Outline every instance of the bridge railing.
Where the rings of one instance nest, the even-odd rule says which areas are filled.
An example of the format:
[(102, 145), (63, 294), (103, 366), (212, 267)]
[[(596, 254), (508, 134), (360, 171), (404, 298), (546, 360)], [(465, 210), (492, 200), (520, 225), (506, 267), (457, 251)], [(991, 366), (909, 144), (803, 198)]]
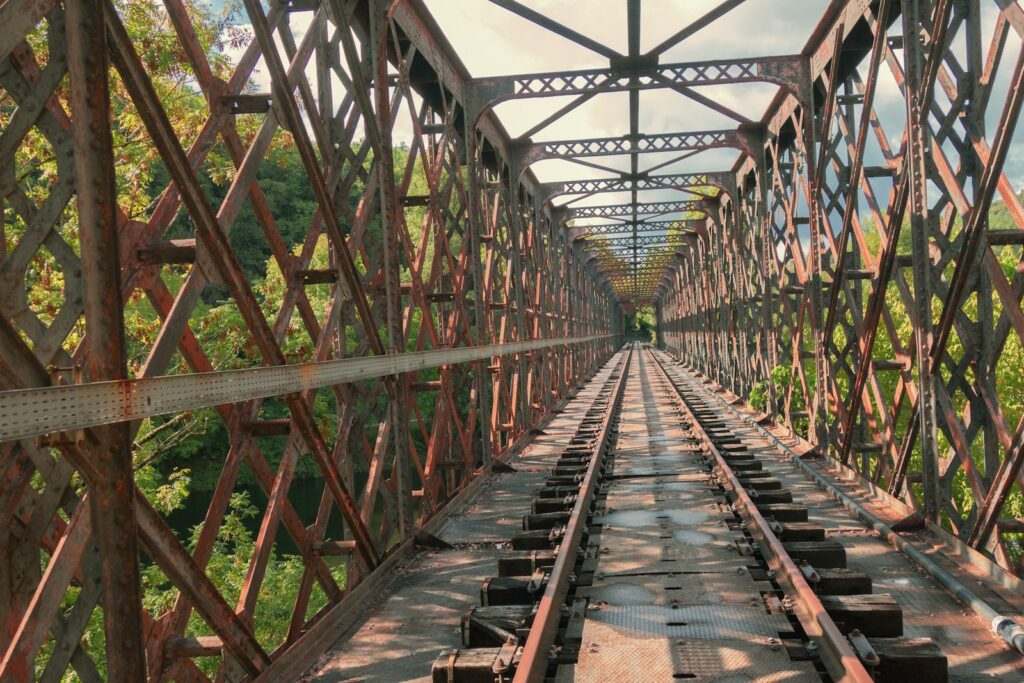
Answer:
[(851, 2), (838, 9), (807, 46), (809, 78), (807, 92), (778, 98), (764, 120), (766, 126), (759, 154), (737, 166), (737, 191), (716, 202), (706, 234), (681, 256), (659, 289), (659, 338), (688, 363), (809, 440), (821, 453), (834, 457), (1018, 574), (1024, 549), (1024, 449), (1020, 371), (1024, 336), (1023, 293), (1024, 205), (1014, 185), (1018, 164), (1010, 151), (1024, 139), (1019, 123), (1024, 81), (1024, 15), (1018, 3), (982, 2), (967, 6), (941, 2)]
[(417, 3), (388, 14), (388, 2), (246, 4), (237, 46), (216, 46), (219, 24), (190, 3), (12, 0), (0, 8), (0, 379), (0, 517), (1, 680), (56, 680), (72, 671), (82, 680), (236, 680), (311, 663), (379, 575), (450, 502), (481, 476), (622, 343), (618, 302), (552, 216), (533, 176), (510, 171), (506, 139), (488, 118), (465, 126), (466, 104), (451, 57), (416, 20)]

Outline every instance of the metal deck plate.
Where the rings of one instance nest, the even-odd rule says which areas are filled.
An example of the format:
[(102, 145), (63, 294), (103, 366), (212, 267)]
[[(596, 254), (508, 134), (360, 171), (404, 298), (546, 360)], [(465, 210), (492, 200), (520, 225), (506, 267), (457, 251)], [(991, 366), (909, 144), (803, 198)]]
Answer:
[[(598, 639), (596, 648), (589, 645), (591, 641), (586, 634), (577, 665), (560, 667), (555, 680), (559, 682), (655, 681), (694, 680), (721, 683), (743, 683), (753, 681), (760, 683), (817, 683), (821, 680), (810, 662), (792, 662), (783, 648), (773, 644), (749, 642), (675, 639), (663, 638), (631, 641), (629, 648), (601, 648)], [(616, 636), (614, 630), (603, 625), (596, 625), (591, 634), (596, 638), (611, 638)]]
[(654, 492), (677, 491), (709, 491), (711, 486), (705, 477), (686, 481), (653, 481), (641, 479), (621, 481), (617, 481), (609, 491), (609, 495), (616, 495), (620, 497), (623, 492), (644, 491)]
[(632, 510), (655, 511), (659, 508), (682, 510), (700, 510), (719, 518), (726, 515), (716, 503), (720, 500), (716, 495), (717, 491), (704, 484), (697, 486), (678, 488), (658, 488), (652, 487), (646, 490), (638, 487), (613, 487), (608, 490), (605, 501), (605, 507), (609, 510)]
[(537, 487), (542, 486), (548, 475), (547, 471), (537, 472), (521, 470), (513, 474), (497, 474), (483, 485), (462, 514), (452, 514), (438, 535), (449, 543), (462, 543), (501, 542), (510, 540), (513, 533), (522, 529), (522, 516), (528, 512)]
[(560, 668), (557, 681), (672, 681), (678, 677), (709, 681), (820, 681), (809, 662), (792, 662), (778, 641), (778, 633), (789, 629), (788, 621), (780, 615), (770, 615), (761, 610), (729, 605), (696, 605), (673, 608), (656, 606), (608, 607), (588, 610), (577, 666)]
[(671, 494), (666, 494), (667, 501), (656, 505), (652, 504), (654, 493), (641, 491), (633, 492), (616, 491), (612, 488), (606, 500), (605, 513), (594, 518), (593, 522), (611, 528), (624, 528), (637, 529), (645, 527), (663, 527), (667, 525), (685, 528), (690, 528), (709, 522), (724, 526), (724, 520), (734, 518), (733, 513), (719, 506), (714, 498), (707, 493), (696, 500), (682, 500), (690, 496), (689, 491), (678, 492), (674, 501)]
[[(778, 637), (778, 633), (791, 630), (791, 626), (786, 616), (767, 613), (764, 608), (730, 604), (697, 604), (674, 607), (651, 605), (612, 605), (602, 606), (590, 605), (587, 611), (587, 625), (591, 620), (622, 630), (631, 639), (660, 638), (674, 638), (708, 640), (757, 640), (759, 636), (763, 642), (768, 643), (770, 639)], [(584, 626), (585, 642), (589, 643)]]
[(705, 468), (697, 462), (690, 463), (678, 462), (660, 462), (648, 457), (642, 460), (638, 459), (631, 461), (618, 461), (606, 471), (607, 476), (617, 478), (665, 477), (681, 473), (697, 475), (705, 473)]
[(703, 573), (734, 573), (747, 566), (751, 559), (740, 555), (736, 550), (706, 546), (690, 546), (675, 544), (665, 546), (653, 545), (647, 540), (616, 539), (608, 542), (603, 538), (596, 575), (607, 576), (628, 574), (679, 573), (699, 571)]
[(595, 578), (592, 586), (578, 589), (577, 596), (590, 598), (591, 604), (603, 602), (613, 606), (645, 605), (668, 606), (674, 603), (683, 604), (715, 604), (728, 603), (760, 608), (762, 604), (761, 592), (773, 590), (770, 583), (752, 580), (748, 572), (708, 574), (652, 575), (640, 577), (609, 577)]

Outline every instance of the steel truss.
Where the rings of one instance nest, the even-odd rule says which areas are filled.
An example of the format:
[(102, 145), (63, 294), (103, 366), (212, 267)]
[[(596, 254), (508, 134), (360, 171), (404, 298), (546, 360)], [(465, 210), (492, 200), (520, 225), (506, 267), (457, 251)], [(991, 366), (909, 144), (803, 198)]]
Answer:
[[(1024, 424), (1008, 379), (1019, 374), (1019, 349), (1024, 336), (1022, 246), (1024, 242), (1024, 207), (1003, 169), (1020, 117), (1024, 79), (1024, 12), (1018, 2), (954, 2), (950, 0), (861, 0), (835, 3), (804, 52), (810, 72), (804, 96), (779, 96), (764, 118), (764, 153), (736, 164), (736, 190), (709, 212), (707, 235), (682, 254), (659, 283), (655, 297), (661, 341), (691, 365), (738, 394), (763, 393), (766, 409), (816, 447), (883, 489), (913, 505), (926, 524), (937, 524), (1018, 574), (1022, 525), (1019, 510), (1006, 504), (1024, 486)], [(878, 102), (882, 81), (895, 84), (904, 104), (902, 121), (886, 117)], [(990, 230), (987, 219), (994, 199), (1000, 199), (1014, 227)]]
[[(1024, 523), (1005, 503), (1024, 483), (1024, 422), (1015, 397), (996, 378), (1014, 370), (1024, 338), (1024, 209), (1003, 169), (1019, 118), (1024, 88), (1024, 10), (1010, 0), (835, 0), (801, 55), (661, 65), (661, 55), (742, 3), (727, 0), (646, 53), (640, 51), (640, 0), (627, 1), (628, 50), (622, 54), (511, 0), (491, 1), (609, 59), (608, 68), (472, 80), (420, 0), (337, 0), (244, 4), (255, 36), (229, 80), (216, 78), (182, 0), (163, 0), (186, 68), (210, 107), (199, 134), (182, 140), (110, 0), (10, 0), (0, 7), (0, 169), (0, 377), (3, 389), (46, 402), (70, 394), (84, 411), (94, 390), (119, 406), (142, 406), (134, 388), (173, 372), (174, 412), (211, 403), (231, 442), (197, 542), (188, 550), (134, 484), (133, 441), (153, 409), (69, 422), (54, 434), (37, 425), (0, 445), (0, 527), (8, 557), (0, 583), (0, 678), (57, 680), (70, 668), (86, 681), (98, 676), (82, 637), (91, 615), (102, 604), (108, 673), (113, 680), (208, 680), (193, 658), (219, 656), (218, 678), (276, 680), (303, 671), (344, 627), (379, 579), (462, 492), (620, 344), (624, 312), (649, 302), (656, 307), (659, 341), (695, 368), (741, 396), (762, 393), (767, 411), (813, 444), (1010, 569)], [(129, 216), (119, 204), (109, 126), (110, 64), (171, 182), (144, 216)], [(224, 289), (267, 385), (209, 398), (206, 383), (228, 383), (195, 332), (194, 312), (208, 284)], [(268, 498), (244, 584), (230, 602), (206, 573), (242, 467), (251, 473)], [(317, 203), (297, 255), (286, 248), (256, 172), (281, 139), (296, 147)], [(288, 632), (282, 642), (260, 642), (256, 607), (278, 534), (299, 548), (303, 570)], [(608, 92), (628, 92), (630, 134), (618, 138), (534, 142), (531, 137), (584, 102)], [(737, 121), (735, 130), (640, 132), (639, 91), (665, 88)], [(252, 208), (286, 285), (279, 301), (253, 292), (228, 236), (244, 206)], [(491, 109), (506, 99), (569, 96), (569, 103), (513, 141)], [(780, 86), (766, 116), (754, 122), (694, 88), (755, 82)], [(31, 134), (53, 147), (56, 170), (44, 197), (29, 197), (16, 155)], [(672, 152), (678, 160), (720, 146), (738, 149), (739, 160), (729, 172), (671, 173), (670, 160), (641, 169), (647, 155)], [(325, 481), (316, 518), (303, 520), (288, 498), (299, 459), (309, 454)], [(606, 178), (539, 184), (529, 167), (542, 159), (564, 159), (611, 174)], [(123, 312), (132, 301), (148, 306), (157, 322), (141, 340), (145, 360), (129, 368)], [(139, 557), (161, 569), (174, 589), (173, 606), (160, 612), (143, 609)], [(216, 147), (235, 167), (226, 195), (214, 205), (199, 180)], [(903, 96), (902, 136), (875, 103), (884, 78)], [(42, 276), (63, 294), (55, 310), (41, 312), (28, 293)], [(407, 161), (397, 169), (392, 142), (400, 119), (414, 130)], [(273, 84), (271, 94), (242, 92), (260, 59)], [(624, 204), (574, 207), (584, 196), (629, 191)], [(991, 230), (986, 217), (998, 196), (1015, 228)], [(382, 382), (329, 374), (343, 358)], [(312, 12), (311, 28), (296, 42), (288, 26), (294, 13)], [(178, 214), (195, 226), (194, 240), (166, 238)], [(338, 405), (332, 426), (313, 419), (318, 396)], [(438, 373), (423, 376), (408, 351), (433, 352)], [(639, 191), (678, 190), (680, 199), (640, 202)], [(213, 636), (192, 638), (185, 631), (195, 613)], [(629, 156), (627, 174), (590, 159)], [(283, 456), (271, 466), (266, 438), (281, 439)], [(312, 265), (319, 241), (330, 245), (327, 267)], [(341, 537), (326, 536), (332, 514), (345, 521)], [(421, 398), (434, 403), (433, 423), (420, 419)], [(317, 308), (309, 288), (326, 287), (327, 305)], [(588, 226), (565, 222), (602, 217), (618, 222)], [(326, 595), (326, 607), (309, 613), (313, 593)], [(342, 555), (345, 580), (324, 557)], [(416, 168), (426, 177), (426, 191), (411, 187)], [(354, 486), (355, 466), (370, 472), (365, 485)], [(298, 353), (287, 342), (298, 334), (310, 340)], [(262, 416), (275, 399), (286, 418)], [(240, 115), (257, 117), (254, 130), (237, 124)], [(655, 220), (684, 211), (697, 219)]]
[[(514, 445), (620, 344), (622, 313), (607, 277), (596, 272), (544, 202), (547, 198), (534, 176), (512, 167), (511, 143), (492, 114), (468, 115), (469, 76), (419, 2), (392, 3), (381, 0), (273, 3), (244, 2), (255, 36), (227, 81), (215, 77), (183, 0), (164, 2), (184, 65), (210, 107), (197, 136), (181, 140), (114, 6), (105, 0), (12, 0), (0, 7), (0, 157), (3, 223), (0, 227), (0, 397), (21, 396), (66, 421), (40, 425), (16, 424), (0, 447), (3, 568), (0, 584), (0, 680), (57, 680), (71, 669), (85, 681), (98, 680), (96, 664), (81, 638), (97, 605), (103, 607), (107, 672), (111, 680), (208, 680), (193, 658), (219, 656), (219, 678), (272, 680), (307, 666), (354, 613), (372, 583), (412, 545), (415, 534)], [(195, 546), (187, 549), (134, 483), (133, 442), (145, 416), (212, 405), (231, 442)], [(145, 216), (128, 216), (118, 202), (110, 127), (108, 63), (126, 90), (151, 147), (171, 181)], [(249, 471), (268, 498), (244, 583), (230, 600), (206, 573), (242, 468)], [(297, 149), (316, 200), (305, 240), (295, 255), (286, 247), (256, 173), (275, 141)], [(194, 312), (205, 286), (224, 288), (258, 370), (219, 373), (196, 332)], [(280, 642), (263, 642), (256, 614), (264, 578), (279, 535), (299, 549), (303, 569), (287, 636)], [(285, 282), (283, 297), (259, 296), (244, 275), (228, 235), (246, 204), (256, 216)], [(18, 150), (30, 135), (45, 140), (56, 153), (56, 178), (42, 199), (30, 199), (16, 168)], [(288, 497), (299, 459), (311, 455), (325, 483), (316, 517), (302, 518)], [(123, 318), (127, 302), (147, 307), (155, 323), (142, 339), (144, 362), (128, 368)], [(171, 607), (149, 612), (141, 600), (139, 557), (159, 568), (170, 582)], [(236, 167), (224, 199), (213, 204), (199, 181), (215, 148)], [(29, 299), (29, 286), (42, 276), (63, 290), (57, 311), (40, 312)], [(406, 163), (397, 169), (392, 140), (399, 120), (414, 130)], [(274, 84), (270, 94), (242, 93), (259, 59)], [(178, 214), (190, 219), (196, 238), (170, 241), (164, 235)], [(312, 16), (311, 28), (296, 42), (289, 26), (297, 12)], [(317, 397), (337, 404), (335, 421), (314, 420)], [(330, 245), (328, 267), (312, 265), (315, 248), (322, 238)], [(268, 438), (284, 444), (280, 463), (272, 466), (264, 451)], [(196, 613), (210, 636), (192, 637), (185, 630)], [(271, 400), (286, 408), (285, 418), (262, 417)], [(326, 535), (332, 514), (345, 522), (342, 536)], [(426, 177), (426, 191), (411, 188), (415, 168)], [(327, 597), (323, 609), (309, 609), (314, 591)], [(327, 292), (323, 308), (310, 297), (312, 286)], [(433, 403), (433, 421), (425, 424), (419, 405)], [(354, 485), (355, 467), (370, 472), (365, 485)], [(236, 116), (256, 117), (256, 127), (239, 127)], [(77, 417), (61, 412), (60, 401), (73, 401)], [(430, 352), (426, 365), (406, 351)], [(357, 182), (366, 193), (349, 202)], [(184, 282), (169, 281), (184, 266)], [(286, 344), (298, 335), (310, 344)]]

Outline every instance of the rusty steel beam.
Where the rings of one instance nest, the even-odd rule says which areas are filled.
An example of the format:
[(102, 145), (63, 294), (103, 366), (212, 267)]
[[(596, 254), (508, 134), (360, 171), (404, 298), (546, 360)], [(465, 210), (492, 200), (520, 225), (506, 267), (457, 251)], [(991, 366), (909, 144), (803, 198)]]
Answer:
[(684, 174), (647, 175), (642, 173), (637, 177), (626, 175), (616, 178), (559, 182), (543, 184), (542, 191), (546, 201), (568, 194), (579, 194), (590, 195), (603, 193), (628, 191), (634, 188), (639, 191), (666, 189), (674, 189), (696, 196), (714, 196), (717, 192), (728, 188), (729, 179), (722, 173), (688, 173)]
[(574, 208), (568, 207), (563, 209), (566, 220), (574, 220), (595, 217), (612, 217), (625, 216), (632, 217), (635, 223), (637, 215), (661, 215), (673, 213), (706, 213), (707, 209), (701, 201), (679, 201), (677, 202), (656, 202), (591, 206)]
[(679, 63), (660, 65), (655, 58), (636, 55), (628, 55), (611, 60), (612, 66), (606, 68), (478, 78), (471, 82), (471, 111), (481, 113), (506, 100), (571, 95), (583, 95), (595, 91), (602, 93), (667, 88), (687, 88), (699, 86), (768, 82), (795, 91), (799, 90), (804, 61), (797, 55)]
[(521, 143), (517, 150), (521, 157), (521, 163), (524, 168), (538, 161), (549, 159), (571, 159), (644, 153), (655, 153), (697, 151), (719, 148), (754, 149), (757, 136), (754, 132), (726, 129), (721, 130), (658, 134), (641, 134), (615, 137)]
[[(1020, 570), (1019, 527), (1009, 519), (1024, 486), (1024, 428), (1001, 376), (1024, 335), (1023, 211), (1006, 166), (1022, 103), (1024, 11), (1001, 0), (836, 0), (798, 55), (661, 65), (661, 55), (698, 32), (712, 30), (741, 0), (726, 0), (642, 52), (640, 1), (625, 3), (625, 50), (621, 52), (514, 0), (493, 3), (608, 60), (608, 67), (473, 79), (421, 0), (244, 5), (256, 36), (225, 80), (214, 72), (184, 2), (167, 0), (168, 29), (209, 108), (188, 145), (179, 138), (161, 95), (110, 3), (11, 0), (0, 9), (0, 95), (15, 106), (1, 129), (0, 164), (17, 171), (7, 183), (0, 237), (0, 542), (8, 548), (0, 639), (4, 677), (27, 680), (47, 637), (55, 640), (42, 677), (96, 678), (96, 665), (81, 639), (90, 614), (102, 604), (108, 671), (114, 679), (205, 679), (191, 656), (216, 653), (214, 645), (181, 646), (194, 611), (223, 644), (217, 679), (301, 669), (343, 628), (335, 610), (381, 575), (375, 568), (477, 478), (483, 464), (509, 453), (552, 406), (614, 351), (628, 311), (653, 304), (659, 343), (740, 397), (758, 390), (774, 418), (822, 455), (834, 457), (1010, 570)], [(132, 482), (133, 443), (157, 414), (178, 414), (208, 405), (230, 441), (196, 548), (187, 551)], [(241, 592), (232, 606), (205, 573), (244, 462), (268, 497)], [(147, 135), (140, 143), (172, 179), (147, 209), (121, 207), (106, 101), (126, 91)], [(300, 245), (285, 244), (257, 171), (278, 138), (294, 145), (315, 198)], [(265, 652), (253, 621), (281, 528), (299, 549), (303, 570), (286, 638)], [(614, 91), (627, 94), (629, 131), (621, 137), (535, 142), (530, 138), (583, 105)], [(707, 131), (641, 130), (641, 90), (664, 89), (737, 121), (736, 128)], [(254, 369), (215, 373), (216, 349), (193, 315), (205, 285), (222, 284), (239, 319), (232, 331)], [(257, 297), (228, 237), (247, 199), (284, 283), (280, 298)], [(699, 91), (704, 84), (737, 88), (756, 82), (780, 86), (763, 117), (752, 121)], [(314, 520), (301, 519), (288, 501), (299, 455), (311, 451), (327, 484)], [(502, 101), (558, 96), (568, 102), (512, 140), (493, 107)], [(176, 599), (163, 615), (143, 610), (138, 574), (139, 545), (170, 579)], [(56, 152), (51, 186), (18, 171), (19, 148), (42, 139)], [(558, 158), (611, 174), (605, 178), (540, 184), (532, 164)], [(672, 164), (713, 147), (738, 150), (729, 172), (671, 173)], [(214, 204), (200, 183), (216, 146), (236, 169), (222, 201)], [(123, 317), (129, 300), (148, 313), (154, 327), (132, 337), (144, 361), (129, 375)], [(336, 540), (357, 546), (341, 587), (315, 549)], [(882, 78), (894, 81), (906, 115), (895, 119), (875, 102)], [(271, 92), (243, 96), (242, 89), (261, 59), (271, 76)], [(665, 188), (701, 196), (692, 201), (641, 202), (639, 193)], [(297, 43), (288, 26), (289, 13), (313, 11), (310, 31)], [(64, 289), (46, 313), (33, 303), (40, 282)], [(284, 456), (272, 467), (255, 437), (284, 439)], [(316, 390), (331, 393), (335, 421), (315, 420)], [(390, 154), (398, 124), (413, 131), (407, 157)], [(281, 398), (288, 415), (271, 423), (258, 417), (271, 396)], [(581, 198), (615, 192), (629, 194), (620, 204), (578, 207)], [(193, 239), (167, 233), (181, 209), (197, 232)], [(1011, 226), (992, 231), (986, 219), (998, 199)], [(105, 80), (107, 54), (125, 88), (113, 93)], [(628, 156), (626, 173), (599, 164), (600, 156)], [(319, 614), (306, 616), (317, 585), (329, 601)], [(328, 267), (312, 262), (322, 234), (330, 245)], [(309, 340), (297, 357), (285, 355), (298, 328)], [(66, 231), (65, 208), (75, 194), (77, 230)], [(342, 538), (328, 538), (328, 519), (341, 512)], [(656, 219), (679, 211), (701, 214), (695, 221)], [(258, 121), (256, 132), (234, 121), (241, 113)], [(358, 464), (369, 474), (356, 488), (351, 474)], [(307, 295), (307, 287), (324, 287), (327, 302)], [(912, 249), (899, 246), (905, 217)], [(671, 158), (643, 168), (658, 151)], [(420, 414), (425, 393), (434, 418)]]
[[(108, 123), (110, 116), (107, 48), (103, 0), (71, 0), (66, 6), (68, 72), (71, 90), (71, 114), (77, 124), (72, 130), (74, 166), (86, 324), (85, 375), (89, 382), (124, 381), (127, 376), (127, 354), (120, 280), (121, 276), (113, 140)], [(113, 680), (138, 680), (145, 676), (142, 617), (139, 608), (142, 598), (134, 507), (135, 487), (130, 434), (127, 424), (104, 423), (92, 431), (84, 456), (92, 460), (95, 469), (86, 476), (89, 487), (89, 510), (101, 561), (104, 634), (107, 643), (108, 671)]]
[(626, 234), (650, 232), (696, 232), (697, 222), (692, 220), (645, 220), (636, 224), (629, 222), (601, 224), (590, 224), (574, 226), (574, 235), (581, 237), (587, 237), (595, 235), (614, 234)]
[[(1024, 62), (1019, 53), (1024, 31), (1024, 13), (1016, 3), (982, 1), (965, 5), (945, 0), (849, 1), (833, 5), (804, 48), (808, 71), (804, 92), (780, 94), (761, 120), (763, 155), (736, 160), (736, 190), (713, 209), (700, 239), (670, 267), (655, 289), (660, 341), (702, 373), (741, 396), (760, 390), (775, 418), (823, 455), (834, 457), (1013, 572), (1022, 570), (1015, 526), (1002, 524), (1009, 502), (1024, 494), (1023, 422), (1008, 422), (1009, 396), (1003, 382), (1010, 338), (1024, 339), (1021, 308), (1024, 285), (1019, 260), (1024, 208), (1010, 181), (1004, 152), (1019, 120)], [(905, 115), (899, 119), (878, 108), (876, 93), (884, 78), (897, 83)], [(1011, 228), (983, 229), (997, 199)], [(909, 251), (899, 247), (903, 232), (909, 232)]]
[[(534, 174), (516, 169), (510, 141), (492, 113), (466, 126), (469, 75), (419, 2), (363, 2), (245, 8), (256, 35), (225, 81), (216, 76), (183, 2), (166, 0), (169, 32), (210, 109), (187, 148), (169, 121), (162, 97), (109, 3), (83, 17), (84, 4), (14, 3), (2, 8), (0, 91), (18, 110), (4, 125), (0, 162), (16, 165), (15, 151), (31, 131), (59, 151), (58, 178), (40, 212), (17, 200), (0, 231), (0, 371), (2, 400), (36, 395), (41, 409), (60, 418), (37, 428), (43, 449), (25, 434), (24, 405), (1, 412), (22, 437), (0, 443), (5, 469), (0, 491), (4, 541), (14, 559), (5, 571), (2, 677), (27, 680), (47, 636), (57, 640), (41, 666), (48, 681), (71, 671), (95, 680), (96, 663), (81, 642), (90, 613), (102, 602), (107, 623), (107, 672), (118, 680), (205, 679), (192, 656), (220, 654), (218, 678), (258, 677), (285, 652), (308, 650), (308, 630), (371, 576), (378, 562), (478, 477), (484, 453), (503, 458), (535, 423), (614, 350), (622, 312), (605, 278), (578, 253), (538, 194)], [(194, 551), (187, 550), (131, 481), (131, 445), (157, 407), (180, 419), (202, 404), (223, 424), (230, 444)], [(110, 91), (99, 78), (108, 49), (132, 103), (148, 134), (141, 142), (173, 178), (150, 209), (129, 219), (114, 200), (109, 152), (95, 133), (112, 128), (102, 107)], [(232, 606), (205, 573), (244, 463), (267, 496), (241, 592)], [(284, 242), (257, 172), (277, 136), (296, 148), (317, 205), (305, 214), (308, 232), (295, 252)], [(269, 652), (258, 643), (255, 617), (281, 528), (297, 546), (303, 569), (287, 636)], [(191, 317), (205, 284), (226, 284), (227, 302), (242, 315), (231, 331), (257, 368), (227, 375), (215, 371), (212, 342)], [(248, 198), (285, 287), (277, 301), (255, 297), (227, 235)], [(298, 457), (312, 451), (326, 484), (315, 520), (301, 519), (288, 500)], [(42, 319), (25, 307), (44, 243), (65, 286), (57, 317)], [(138, 588), (136, 539), (170, 581), (174, 607), (159, 615), (144, 610)], [(130, 380), (125, 368), (121, 315), (129, 298), (151, 313), (156, 327), (134, 340), (145, 360)], [(341, 587), (315, 549), (329, 542), (327, 521), (340, 511), (345, 524), (340, 540), (356, 546)], [(237, 172), (219, 205), (198, 186), (215, 142), (221, 142)], [(60, 215), (76, 184), (86, 208), (107, 197), (102, 221), (80, 208), (81, 252), (68, 247)], [(387, 157), (396, 124), (412, 121), (411, 153), (401, 167)], [(244, 98), (240, 91), (261, 59), (271, 75), (271, 92)], [(201, 647), (181, 647), (194, 613), (217, 637)], [(311, 418), (318, 386), (337, 404), (336, 424)], [(288, 13), (314, 11), (309, 32), (296, 42), (287, 26)], [(270, 466), (255, 437), (287, 439), (279, 465)], [(194, 240), (165, 234), (181, 207), (197, 230)], [(54, 92), (74, 53), (70, 114)], [(312, 343), (285, 364), (285, 343), (298, 326)], [(288, 417), (261, 421), (259, 412), (269, 396), (284, 399)], [(412, 399), (413, 386), (430, 386), (432, 425)], [(321, 234), (330, 243), (329, 268), (311, 264)], [(32, 52), (24, 38), (45, 20), (44, 51)], [(426, 221), (411, 231), (406, 210), (426, 206)], [(354, 488), (350, 472), (359, 463), (370, 471), (365, 486)], [(317, 615), (308, 608), (317, 585), (329, 602)], [(426, 195), (410, 197), (414, 171), (426, 178)], [(166, 267), (187, 273), (182, 287), (168, 287)], [(467, 137), (478, 140), (479, 156), (468, 161), (462, 154)], [(8, 250), (11, 224), (24, 231), (17, 253)], [(243, 113), (257, 120), (256, 132), (236, 126), (234, 117)], [(459, 398), (474, 377), (478, 390), (471, 406)], [(305, 293), (312, 285), (330, 293), (324, 306)], [(378, 215), (386, 227), (382, 240), (368, 229)], [(472, 250), (452, 232), (481, 236)], [(81, 72), (89, 72), (89, 97), (81, 98)], [(419, 372), (434, 368), (441, 378), (422, 383)], [(68, 392), (60, 410), (47, 392)], [(399, 512), (382, 520), (372, 517), (378, 507)], [(62, 607), (66, 596), (76, 596), (67, 620)], [(107, 505), (112, 480), (120, 498)], [(478, 206), (470, 230), (467, 207)], [(71, 487), (77, 470), (86, 486)], [(81, 48), (82, 36), (100, 46)]]
[(148, 417), (265, 397), (297, 393), (317, 388), (409, 373), (416, 371), (553, 348), (588, 343), (599, 340), (600, 336), (527, 341), (367, 357), (358, 357), (285, 366), (167, 376), (145, 379), (129, 379), (0, 392), (0, 442), (143, 419)]

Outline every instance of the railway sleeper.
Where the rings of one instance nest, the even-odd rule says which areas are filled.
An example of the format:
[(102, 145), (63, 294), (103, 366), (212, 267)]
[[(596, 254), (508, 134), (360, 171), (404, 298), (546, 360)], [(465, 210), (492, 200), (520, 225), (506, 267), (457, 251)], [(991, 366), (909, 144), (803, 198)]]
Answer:
[(825, 529), (818, 525), (812, 523), (800, 522), (782, 523), (772, 522), (773, 530), (782, 542), (825, 542)]
[(845, 568), (847, 564), (845, 547), (840, 543), (830, 540), (812, 542), (798, 541), (783, 541), (782, 545), (792, 560), (797, 561), (805, 561), (816, 568), (832, 569)]
[(536, 612), (535, 604), (525, 604), (486, 606), (475, 606), (468, 609), (461, 619), (461, 639), (463, 647), (490, 647), (499, 646), (510, 640), (521, 642), (529, 630)]
[(522, 651), (521, 646), (511, 643), (498, 647), (467, 649), (452, 649), (441, 654), (432, 665), (431, 683), (492, 683), (514, 670)]
[(539, 569), (548, 571), (555, 561), (555, 555), (549, 547), (545, 549), (539, 549), (498, 558), (498, 575), (502, 577), (514, 577), (531, 576)]
[(913, 680), (928, 681), (946, 681), (949, 677), (947, 658), (936, 642), (929, 638), (871, 638), (869, 642), (878, 662), (862, 660), (877, 683), (902, 683)]
[(746, 487), (749, 495), (761, 509), (762, 504), (793, 503), (792, 493), (787, 490), (775, 490), (761, 489), (753, 484)]
[(729, 466), (738, 474), (755, 473), (763, 471), (763, 467), (762, 463), (754, 459), (751, 458), (747, 459), (728, 460)]
[(763, 502), (758, 505), (758, 510), (767, 518), (771, 518), (779, 522), (785, 523), (790, 522), (808, 522), (808, 511), (805, 505), (786, 503), (773, 503)]
[(578, 492), (578, 487), (572, 486), (546, 486), (538, 490), (537, 495), (538, 498), (563, 498), (568, 495), (576, 495)]
[(566, 524), (569, 520), (571, 515), (571, 511), (559, 511), (555, 512), (550, 512), (534, 514), (528, 514), (523, 517), (523, 529), (527, 531), (540, 530), (549, 530), (561, 525)]
[(903, 636), (903, 610), (890, 594), (869, 594), (862, 595), (820, 596), (820, 601), (841, 632), (845, 635), (857, 630), (867, 637), (878, 637), (882, 638)]
[(550, 551), (553, 547), (559, 543), (564, 531), (564, 527), (555, 527), (550, 529), (541, 529), (521, 531), (517, 531), (513, 533), (511, 541), (512, 549), (520, 551)]
[(871, 576), (865, 572), (851, 569), (837, 568), (816, 568), (816, 572), (818, 579), (813, 586), (816, 593), (824, 596), (833, 595), (837, 596), (848, 595), (870, 594), (873, 588)]
[(568, 494), (561, 498), (535, 498), (531, 504), (531, 510), (533, 514), (540, 514), (567, 511), (572, 509), (576, 501), (577, 497), (575, 493)]
[(530, 577), (508, 577), (496, 576), (485, 579), (481, 586), (480, 593), (480, 601), (482, 606), (495, 606), (529, 604), (533, 604), (546, 587), (550, 573), (538, 567)]
[(763, 492), (773, 491), (782, 492), (782, 482), (778, 479), (772, 476), (770, 472), (764, 471), (743, 476), (737, 475), (738, 482), (749, 490), (753, 489), (757, 491), (760, 496)]

